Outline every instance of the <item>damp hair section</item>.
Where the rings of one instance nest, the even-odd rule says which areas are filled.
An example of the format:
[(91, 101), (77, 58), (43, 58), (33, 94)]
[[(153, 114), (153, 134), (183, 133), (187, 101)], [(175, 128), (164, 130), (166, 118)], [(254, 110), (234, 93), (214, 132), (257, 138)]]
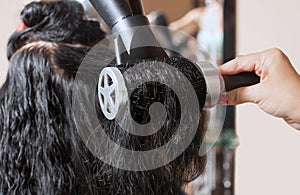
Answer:
[[(96, 97), (98, 87), (90, 84), (94, 79), (99, 77), (99, 61), (90, 61), (90, 66), (79, 71), (82, 62), (88, 54), (101, 56), (101, 59), (110, 59), (113, 54), (104, 47), (96, 53), (91, 54), (92, 48), (105, 37), (100, 24), (96, 21), (85, 19), (81, 5), (77, 2), (58, 1), (56, 2), (34, 2), (27, 5), (23, 10), (20, 17), (28, 27), (20, 32), (14, 32), (10, 38), (8, 44), (7, 54), (9, 61), (9, 71), (0, 92), (0, 194), (137, 194), (184, 194), (181, 188), (201, 174), (206, 162), (205, 156), (199, 157), (198, 151), (204, 135), (203, 122), (203, 117), (198, 117), (199, 121), (196, 134), (186, 150), (173, 161), (161, 167), (146, 171), (134, 171), (122, 170), (103, 162), (89, 150), (77, 131), (78, 124), (74, 122), (73, 95), (80, 95), (83, 100), (90, 102), (89, 106), (96, 110), (97, 122), (90, 119), (90, 108), (79, 104), (78, 113), (81, 117), (80, 125), (88, 129), (99, 123), (105, 129), (105, 133), (117, 144), (125, 148), (135, 151), (143, 151), (159, 147), (168, 141), (176, 130), (182, 111), (186, 114), (189, 110), (184, 110), (180, 105), (179, 99), (171, 88), (159, 82), (151, 82), (140, 85), (134, 90), (130, 97), (130, 112), (134, 120), (142, 125), (150, 122), (149, 109), (154, 102), (159, 102), (165, 107), (167, 115), (166, 121), (156, 134), (144, 137), (132, 135), (120, 128), (118, 124), (114, 121), (107, 120), (99, 108), (99, 103)], [(200, 100), (199, 109), (203, 107), (206, 92), (203, 78), (198, 74), (186, 62), (177, 67), (176, 59), (166, 59), (188, 77), (195, 89), (197, 96)], [(135, 64), (125, 64), (119, 67), (112, 61), (109, 66), (118, 68), (124, 72)], [(136, 72), (136, 79), (140, 78), (143, 69)], [(74, 81), (77, 77), (85, 78)], [(162, 92), (157, 95), (156, 91)]]

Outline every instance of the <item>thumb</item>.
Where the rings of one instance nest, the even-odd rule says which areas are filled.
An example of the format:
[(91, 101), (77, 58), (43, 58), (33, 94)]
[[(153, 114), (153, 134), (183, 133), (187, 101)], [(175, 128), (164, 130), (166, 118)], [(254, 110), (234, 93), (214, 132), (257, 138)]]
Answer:
[(249, 102), (254, 103), (258, 103), (259, 92), (258, 94), (259, 84), (247, 87), (243, 87), (227, 92), (226, 95), (227, 104), (230, 105), (235, 105), (244, 103)]

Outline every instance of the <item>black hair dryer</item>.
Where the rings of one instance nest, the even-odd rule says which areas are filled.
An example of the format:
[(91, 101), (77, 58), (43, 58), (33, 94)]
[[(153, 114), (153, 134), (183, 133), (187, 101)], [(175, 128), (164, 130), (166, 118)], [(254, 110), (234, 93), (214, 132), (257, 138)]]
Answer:
[[(140, 0), (89, 0), (95, 8), (111, 30), (111, 32), (115, 38), (116, 60), (118, 64), (133, 62), (138, 59), (148, 59), (160, 57), (167, 57), (167, 55), (163, 49), (161, 48), (154, 35), (150, 28), (135, 28), (141, 26), (149, 26), (148, 18), (144, 14), (142, 4)], [(131, 49), (139, 46), (135, 44), (144, 45), (137, 49)], [(152, 45), (147, 47), (145, 45)]]
[[(217, 69), (211, 69), (212, 66), (207, 61), (202, 64), (196, 63), (188, 59), (180, 57), (168, 57), (167, 53), (160, 45), (151, 29), (148, 19), (144, 14), (143, 8), (141, 0), (90, 0), (91, 3), (109, 27), (114, 37), (115, 45), (115, 51), (116, 61), (118, 65), (131, 63), (134, 64), (139, 61), (144, 60), (164, 62), (168, 63), (180, 70), (189, 79), (196, 91), (199, 102), (200, 110), (202, 110), (204, 106), (209, 108), (216, 105), (220, 96), (224, 91), (228, 91), (239, 87), (252, 85), (258, 83), (260, 78), (253, 73), (243, 73), (235, 75), (223, 77), (218, 73)], [(106, 118), (113, 120), (120, 111), (121, 103), (126, 101), (122, 97), (117, 100), (119, 107), (115, 108), (113, 111), (101, 106), (101, 108)], [(119, 71), (107, 71), (112, 73), (111, 77), (118, 78), (116, 81), (117, 85), (121, 85), (126, 88), (125, 83), (122, 79), (122, 74), (116, 72)], [(100, 99), (100, 105), (104, 101)], [(191, 72), (196, 75), (192, 76), (191, 77)], [(180, 80), (178, 80), (178, 84), (180, 84)]]

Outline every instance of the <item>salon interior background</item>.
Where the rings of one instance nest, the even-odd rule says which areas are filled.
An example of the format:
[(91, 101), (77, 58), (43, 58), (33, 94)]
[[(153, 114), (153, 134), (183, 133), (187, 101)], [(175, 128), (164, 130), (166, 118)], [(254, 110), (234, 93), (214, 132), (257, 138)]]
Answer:
[[(264, 195), (268, 194), (277, 195), (287, 194), (292, 195), (300, 194), (299, 184), (300, 170), (300, 157), (299, 153), (300, 145), (300, 133), (293, 130), (282, 121), (269, 116), (258, 110), (256, 106), (247, 104), (237, 107), (237, 122), (236, 122), (240, 145), (237, 150), (236, 169), (236, 194), (243, 195)], [(300, 1), (294, 0), (277, 1), (271, 0), (237, 0), (237, 54), (243, 54), (263, 50), (272, 47), (279, 47), (288, 55), (299, 72), (300, 68), (300, 26), (298, 25), (300, 17)], [(6, 44), (9, 36), (17, 27), (19, 23), (19, 12), (29, 0), (12, 0), (8, 1), (0, 1), (0, 21), (1, 25), (0, 36), (0, 83), (2, 86), (8, 67), (8, 63), (6, 59)], [(158, 7), (162, 10), (166, 11), (170, 21), (180, 17), (192, 7), (191, 0), (144, 0), (144, 6), (147, 12)]]

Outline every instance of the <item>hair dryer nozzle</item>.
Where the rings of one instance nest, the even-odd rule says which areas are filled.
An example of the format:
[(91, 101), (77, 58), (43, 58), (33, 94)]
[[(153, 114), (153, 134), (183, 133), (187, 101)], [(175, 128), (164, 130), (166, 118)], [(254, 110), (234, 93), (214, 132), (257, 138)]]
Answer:
[(112, 29), (114, 25), (124, 18), (128, 17), (133, 15), (132, 11), (127, 1), (125, 0), (89, 0), (91, 3), (95, 8), (109, 27), (111, 29)]
[[(118, 65), (119, 64), (130, 62), (140, 59), (150, 59), (155, 58), (168, 57), (164, 50), (160, 46), (149, 25), (149, 21), (147, 17), (143, 15), (143, 11), (141, 1), (139, 0), (134, 1), (134, 0), (129, 1), (123, 0), (90, 0), (93, 5), (104, 20), (110, 28), (112, 33), (115, 38), (116, 57)], [(136, 45), (145, 45), (142, 47), (136, 47)], [(137, 49), (131, 49), (133, 48), (139, 48)]]

